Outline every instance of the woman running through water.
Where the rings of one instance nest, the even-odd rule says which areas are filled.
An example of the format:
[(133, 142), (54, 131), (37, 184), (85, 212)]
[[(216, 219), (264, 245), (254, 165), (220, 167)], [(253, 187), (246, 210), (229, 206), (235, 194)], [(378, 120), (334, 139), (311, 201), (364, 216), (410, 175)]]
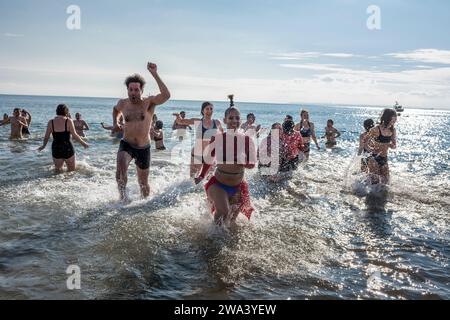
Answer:
[(212, 210), (216, 224), (228, 226), (235, 223), (237, 217), (240, 212), (250, 219), (254, 209), (251, 203), (248, 185), (244, 178), (245, 173), (245, 169), (254, 169), (257, 160), (256, 153), (256, 147), (252, 139), (240, 132), (241, 118), (240, 112), (236, 107), (232, 106), (225, 112), (224, 122), (227, 127), (227, 132), (218, 134), (212, 138), (210, 143), (207, 148), (206, 155), (211, 155), (204, 164), (200, 175), (194, 180), (197, 185), (205, 178), (207, 173), (215, 159), (217, 162), (217, 166), (215, 174), (208, 182), (205, 187), (208, 198), (212, 205)]
[(374, 121), (372, 119), (368, 119), (364, 121), (364, 127), (366, 131), (360, 135), (359, 142), (358, 156), (362, 156), (361, 163), (361, 171), (365, 173), (368, 173), (368, 164), (370, 151), (368, 150), (367, 143), (369, 132), (375, 125)]
[(294, 130), (295, 124), (293, 121), (289, 120), (284, 122), (282, 127), (283, 131), (281, 138), (282, 143), (280, 148), (281, 152), (281, 157), (280, 172), (288, 172), (297, 170), (300, 162), (300, 155), (301, 151), (305, 148), (304, 144), (303, 139), (299, 132)]
[(380, 125), (376, 126), (369, 131), (367, 139), (367, 146), (371, 153), (368, 163), (369, 173), (373, 184), (387, 184), (389, 181), (389, 174), (388, 155), (389, 149), (396, 149), (397, 147), (395, 123), (397, 119), (397, 114), (395, 110), (389, 109), (385, 109), (382, 114), (380, 122)]
[(201, 107), (202, 118), (183, 119), (180, 114), (174, 114), (176, 117), (176, 124), (186, 126), (196, 125), (196, 136), (194, 146), (191, 153), (190, 176), (194, 179), (198, 174), (201, 169), (204, 162), (203, 155), (204, 150), (208, 145), (212, 137), (219, 132), (219, 133), (223, 133), (223, 129), (220, 120), (213, 119), (214, 106), (209, 102), (204, 102)]
[(258, 168), (260, 169), (260, 173), (268, 177), (269, 180), (276, 183), (279, 179), (278, 175), (280, 167), (280, 165), (282, 162), (280, 151), (280, 147), (282, 146), (282, 132), (283, 128), (280, 123), (275, 123), (271, 125), (271, 130), (266, 138), (263, 139), (259, 145), (258, 150), (257, 156), (258, 162)]
[(326, 148), (330, 149), (334, 148), (337, 144), (337, 143), (336, 139), (340, 137), (341, 135), (340, 131), (339, 131), (335, 128), (334, 127), (334, 121), (330, 119), (330, 120), (327, 121), (327, 126), (325, 129), (325, 135), (322, 137), (327, 139), (326, 144)]
[(90, 147), (76, 132), (74, 124), (72, 120), (68, 118), (69, 113), (69, 109), (66, 105), (62, 104), (56, 108), (56, 117), (48, 122), (47, 130), (46, 131), (43, 145), (37, 150), (40, 152), (45, 149), (49, 141), (50, 135), (53, 135), (52, 152), (53, 160), (55, 165), (55, 169), (57, 172), (61, 172), (65, 162), (69, 172), (74, 171), (76, 166), (75, 150), (71, 142), (71, 136), (85, 148)]
[(166, 150), (166, 148), (164, 144), (164, 134), (163, 129), (164, 125), (163, 121), (159, 120), (157, 120), (154, 129), (151, 129), (152, 131), (153, 138), (155, 142), (155, 146), (156, 150), (162, 151)]
[(311, 147), (311, 140), (313, 140), (316, 145), (317, 149), (320, 150), (320, 147), (317, 141), (314, 123), (310, 122), (309, 119), (309, 112), (306, 110), (302, 110), (300, 115), (301, 117), (301, 122), (295, 126), (295, 130), (300, 132), (300, 133), (303, 138), (304, 145), (305, 147), (303, 151), (306, 160), (310, 159), (309, 158)]
[[(279, 123), (275, 123), (271, 125), (271, 130), (266, 138), (263, 139), (260, 144), (258, 149), (258, 153), (259, 167), (271, 167), (272, 164), (270, 160), (273, 160), (273, 156), (279, 157), (278, 166), (280, 162), (280, 156), (279, 149), (282, 143), (281, 138), (282, 125)], [(278, 145), (273, 148), (272, 147), (272, 142), (276, 142), (276, 141), (271, 133), (278, 132), (277, 138), (278, 136)], [(272, 148), (273, 149), (274, 154), (272, 154)]]
[(242, 124), (241, 128), (244, 132), (245, 133), (250, 136), (257, 136), (255, 137), (259, 138), (261, 132), (262, 126), (257, 124), (256, 123), (256, 116), (252, 113), (251, 113), (247, 115), (247, 121), (243, 124)]

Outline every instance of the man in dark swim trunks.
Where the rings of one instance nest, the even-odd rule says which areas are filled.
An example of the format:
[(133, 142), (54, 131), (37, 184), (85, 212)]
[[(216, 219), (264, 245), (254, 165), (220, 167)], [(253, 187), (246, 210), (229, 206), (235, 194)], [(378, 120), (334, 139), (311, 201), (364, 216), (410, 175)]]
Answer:
[[(170, 92), (159, 76), (157, 70), (157, 66), (152, 63), (148, 63), (147, 68), (156, 81), (160, 90), (160, 94), (146, 98), (142, 98), (143, 90), (146, 82), (143, 77), (137, 74), (128, 77), (125, 82), (128, 90), (128, 99), (123, 99), (119, 101), (113, 112), (114, 133), (123, 130), (124, 137), (121, 142), (117, 157), (117, 172), (116, 176), (121, 200), (126, 200), (126, 187), (128, 178), (127, 175), (130, 162), (134, 159), (137, 167), (137, 175), (142, 197), (147, 198), (150, 193), (150, 188), (148, 180), (150, 164), (150, 137), (149, 133), (156, 106), (163, 104), (170, 99)], [(125, 123), (122, 128), (120, 121), (121, 114), (125, 118)]]

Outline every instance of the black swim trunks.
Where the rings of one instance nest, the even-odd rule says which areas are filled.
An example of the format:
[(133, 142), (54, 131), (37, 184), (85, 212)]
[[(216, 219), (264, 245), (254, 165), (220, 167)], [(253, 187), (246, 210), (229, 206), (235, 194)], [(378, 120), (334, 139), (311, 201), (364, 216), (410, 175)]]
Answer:
[(22, 134), (25, 135), (31, 135), (30, 130), (29, 132), (29, 128), (24, 126), (23, 128), (22, 126)]
[(304, 147), (303, 152), (305, 153), (309, 153), (311, 150), (311, 143), (304, 143)]
[(290, 160), (284, 159), (281, 160), (279, 172), (288, 172), (297, 170), (300, 163), (299, 155), (293, 159)]
[(150, 145), (146, 147), (142, 148), (139, 148), (131, 145), (127, 142), (123, 140), (121, 140), (119, 150), (119, 152), (127, 152), (134, 160), (135, 158), (135, 163), (138, 168), (142, 170), (146, 170), (150, 168), (150, 150), (151, 146)]
[(388, 159), (387, 157), (379, 156), (381, 155), (372, 154), (371, 158), (375, 160), (380, 168), (381, 167), (382, 167), (388, 164)]

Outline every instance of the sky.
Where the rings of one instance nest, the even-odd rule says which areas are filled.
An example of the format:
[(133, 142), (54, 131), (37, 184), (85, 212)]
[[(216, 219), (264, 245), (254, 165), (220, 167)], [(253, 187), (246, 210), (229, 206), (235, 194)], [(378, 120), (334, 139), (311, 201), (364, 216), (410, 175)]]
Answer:
[[(404, 106), (450, 109), (450, 0), (320, 0), (312, 1), (290, 0), (139, 0), (122, 1), (98, 0), (94, 1), (76, 0), (17, 0), (0, 2), (0, 94), (112, 97), (126, 97), (126, 89), (123, 83), (126, 76), (136, 72), (144, 75), (148, 83), (145, 94), (155, 94), (158, 88), (146, 68), (147, 61), (157, 63), (160, 76), (169, 87), (173, 99), (225, 101), (228, 94), (235, 93), (237, 101), (287, 103), (317, 103), (392, 106), (397, 99)], [(80, 29), (72, 30), (67, 27), (67, 21), (75, 21), (67, 9), (71, 4), (80, 7)], [(368, 8), (374, 5), (379, 8), (379, 19)], [(368, 20), (379, 29), (368, 28)]]

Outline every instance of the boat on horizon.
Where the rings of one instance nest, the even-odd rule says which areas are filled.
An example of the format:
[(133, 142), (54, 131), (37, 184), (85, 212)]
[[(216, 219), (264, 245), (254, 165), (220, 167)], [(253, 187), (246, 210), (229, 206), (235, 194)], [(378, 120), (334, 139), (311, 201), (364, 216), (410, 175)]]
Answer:
[(398, 103), (398, 102), (397, 100), (394, 106), (395, 111), (399, 113), (400, 113), (404, 112), (404, 110), (403, 106)]

